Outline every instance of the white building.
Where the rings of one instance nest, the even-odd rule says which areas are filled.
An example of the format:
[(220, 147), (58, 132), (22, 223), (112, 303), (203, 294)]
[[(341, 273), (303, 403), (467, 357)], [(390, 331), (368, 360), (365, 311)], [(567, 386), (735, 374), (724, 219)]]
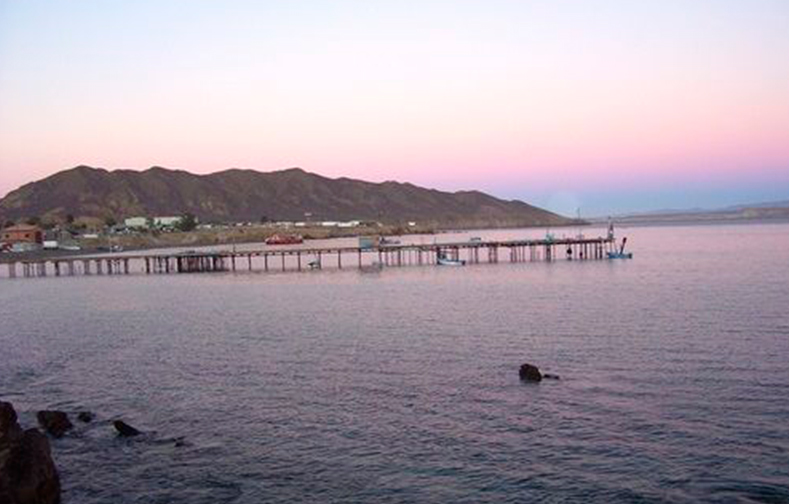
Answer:
[(145, 217), (131, 217), (133, 218), (128, 218), (124, 220), (124, 227), (132, 229), (143, 229), (148, 228), (148, 219)]
[(181, 217), (177, 216), (173, 217), (171, 216), (169, 217), (154, 217), (153, 222), (154, 226), (160, 228), (169, 228), (176, 227), (181, 221)]

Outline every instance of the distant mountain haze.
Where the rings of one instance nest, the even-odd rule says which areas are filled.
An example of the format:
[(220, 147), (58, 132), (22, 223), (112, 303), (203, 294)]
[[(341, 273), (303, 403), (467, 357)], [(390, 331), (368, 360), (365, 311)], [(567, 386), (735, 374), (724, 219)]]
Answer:
[(122, 170), (109, 171), (105, 169), (80, 166), (23, 186), (13, 191), (0, 201), (0, 218), (16, 220), (35, 216), (45, 219), (62, 219), (66, 216), (121, 219), (134, 216), (159, 216), (192, 213), (204, 222), (258, 221), (264, 218), (276, 221), (334, 221), (367, 220), (393, 224), (414, 221), (421, 225), (468, 227), (555, 226), (573, 224), (573, 220), (519, 201), (505, 201), (478, 191), (444, 192), (396, 182), (373, 183), (345, 178), (331, 179), (295, 168), (272, 172), (232, 169), (206, 175), (196, 175), (185, 171), (154, 167), (144, 171)]

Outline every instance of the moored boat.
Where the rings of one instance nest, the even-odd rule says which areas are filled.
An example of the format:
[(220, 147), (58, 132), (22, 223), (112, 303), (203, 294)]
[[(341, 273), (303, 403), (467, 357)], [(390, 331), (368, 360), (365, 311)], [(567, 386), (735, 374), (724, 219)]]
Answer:
[(466, 261), (464, 260), (457, 260), (439, 256), (437, 260), (437, 265), (448, 266), (461, 266), (465, 265)]
[(627, 237), (624, 237), (620, 248), (621, 249), (610, 252), (607, 252), (607, 259), (632, 259), (634, 253), (630, 252), (626, 253), (625, 254), (624, 249), (627, 241)]

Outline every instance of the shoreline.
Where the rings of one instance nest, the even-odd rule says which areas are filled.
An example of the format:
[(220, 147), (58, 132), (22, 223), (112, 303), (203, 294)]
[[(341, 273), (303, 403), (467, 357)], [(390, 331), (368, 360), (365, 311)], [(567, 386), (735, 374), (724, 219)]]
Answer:
[[(306, 240), (322, 240), (340, 238), (354, 238), (364, 236), (438, 235), (448, 233), (481, 230), (560, 228), (577, 227), (578, 223), (559, 226), (534, 225), (530, 226), (492, 226), (445, 228), (419, 227), (405, 228), (401, 226), (359, 227), (347, 229), (316, 227), (289, 229), (285, 230), (263, 226), (251, 226), (152, 234), (148, 233), (141, 234), (104, 236), (98, 239), (78, 240), (81, 250), (39, 250), (28, 252), (6, 253), (0, 254), (0, 264), (56, 258), (77, 258), (89, 256), (115, 255), (161, 249), (243, 245), (261, 243), (274, 234), (299, 234)], [(111, 246), (120, 246), (122, 250), (113, 252), (105, 249)], [(593, 224), (586, 222), (580, 225), (589, 226)]]

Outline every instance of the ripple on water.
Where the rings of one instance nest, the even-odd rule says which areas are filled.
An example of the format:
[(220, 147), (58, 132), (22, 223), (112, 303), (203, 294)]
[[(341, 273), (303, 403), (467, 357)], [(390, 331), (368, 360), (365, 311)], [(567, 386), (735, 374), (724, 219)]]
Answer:
[[(748, 226), (749, 240), (688, 229), (627, 230), (643, 249), (631, 263), (569, 263), (481, 266), (449, 271), (432, 268), (389, 269), (371, 278), (349, 270), (329, 275), (202, 275), (161, 278), (71, 279), (0, 283), (0, 319), (7, 330), (0, 331), (2, 398), (14, 400), (24, 424), (34, 426), (36, 409), (92, 410), (98, 418), (51, 444), (62, 473), (65, 504), (133, 503), (426, 502), (789, 502), (786, 456), (789, 451), (789, 369), (786, 365), (789, 285), (775, 278), (789, 278), (789, 234), (780, 231)], [(562, 376), (562, 380), (525, 385), (518, 380), (517, 367), (526, 360)], [(116, 437), (109, 422), (120, 417), (147, 434), (133, 441)]]

